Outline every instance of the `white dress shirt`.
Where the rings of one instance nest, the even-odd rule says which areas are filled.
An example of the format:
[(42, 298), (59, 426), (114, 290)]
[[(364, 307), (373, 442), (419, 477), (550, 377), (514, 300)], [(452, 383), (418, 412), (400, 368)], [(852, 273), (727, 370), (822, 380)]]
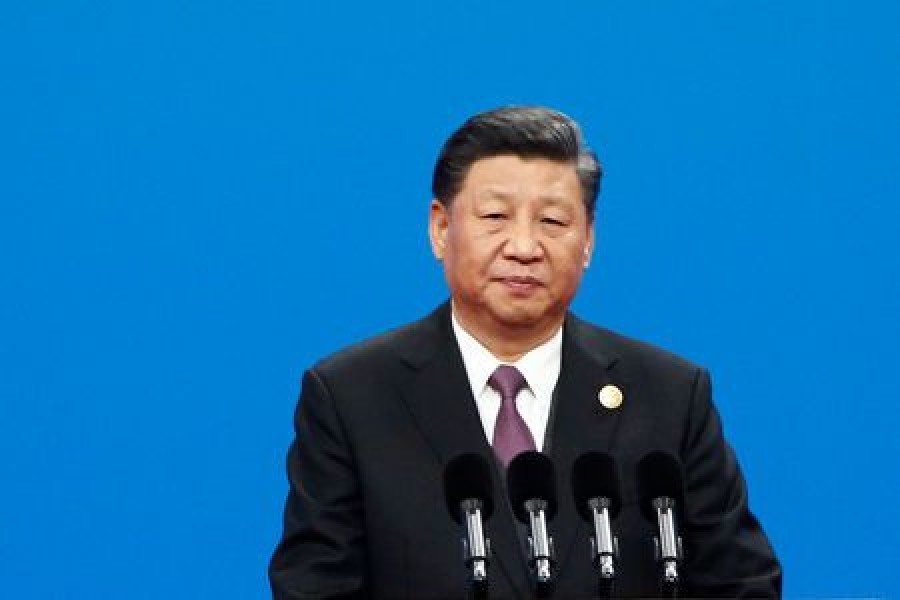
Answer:
[(463, 328), (453, 313), (452, 325), (462, 356), (464, 364), (488, 442), (492, 444), (494, 427), (501, 403), (501, 396), (488, 383), (488, 379), (500, 364), (511, 364), (521, 372), (527, 384), (516, 396), (516, 407), (532, 434), (537, 450), (542, 450), (552, 401), (552, 395), (560, 373), (561, 365), (562, 327), (547, 341), (531, 350), (514, 363), (500, 361), (476, 339)]

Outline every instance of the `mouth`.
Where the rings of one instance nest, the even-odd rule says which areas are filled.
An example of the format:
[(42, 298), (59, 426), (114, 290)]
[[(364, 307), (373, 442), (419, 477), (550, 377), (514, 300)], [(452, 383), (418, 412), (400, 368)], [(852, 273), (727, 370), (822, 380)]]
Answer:
[(495, 281), (501, 283), (504, 287), (515, 295), (529, 295), (544, 285), (538, 278), (531, 276), (505, 276), (496, 278)]

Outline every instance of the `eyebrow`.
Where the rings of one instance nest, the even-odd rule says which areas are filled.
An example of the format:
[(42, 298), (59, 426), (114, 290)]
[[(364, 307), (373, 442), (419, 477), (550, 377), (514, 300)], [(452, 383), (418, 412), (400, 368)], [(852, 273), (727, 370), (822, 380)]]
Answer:
[[(514, 195), (501, 189), (491, 188), (486, 188), (479, 196), (492, 199), (506, 200), (510, 200), (514, 199)], [(539, 200), (555, 204), (566, 204), (569, 197), (565, 195), (549, 193), (538, 196)]]
[(512, 199), (513, 195), (501, 189), (491, 188), (487, 188), (480, 193), (479, 196), (484, 197), (496, 199), (507, 200)]

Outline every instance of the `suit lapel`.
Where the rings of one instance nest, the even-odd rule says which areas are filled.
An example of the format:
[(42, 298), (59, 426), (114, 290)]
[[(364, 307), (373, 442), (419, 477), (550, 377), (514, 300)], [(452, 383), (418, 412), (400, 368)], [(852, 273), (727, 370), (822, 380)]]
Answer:
[(551, 526), (553, 533), (559, 572), (564, 569), (575, 545), (584, 545), (583, 553), (587, 554), (589, 529), (576, 513), (571, 485), (571, 470), (574, 462), (582, 453), (593, 450), (611, 451), (623, 410), (606, 408), (598, 401), (598, 393), (605, 385), (615, 385), (627, 393), (625, 383), (617, 378), (613, 367), (618, 359), (592, 339), (584, 324), (570, 314), (564, 330), (561, 373), (554, 394), (553, 407), (544, 451), (550, 455), (557, 470), (559, 511)]
[[(493, 451), (486, 438), (459, 350), (450, 323), (449, 302), (437, 310), (427, 321), (429, 326), (421, 337), (408, 348), (404, 357), (418, 372), (402, 390), (402, 395), (413, 418), (441, 467), (458, 454), (469, 452), (481, 454), (489, 463), (496, 466)], [(492, 560), (499, 568), (519, 596), (524, 596), (528, 588), (527, 569), (512, 514), (508, 506), (502, 472), (497, 467), (493, 471), (495, 498), (495, 512), (485, 525), (492, 545)]]

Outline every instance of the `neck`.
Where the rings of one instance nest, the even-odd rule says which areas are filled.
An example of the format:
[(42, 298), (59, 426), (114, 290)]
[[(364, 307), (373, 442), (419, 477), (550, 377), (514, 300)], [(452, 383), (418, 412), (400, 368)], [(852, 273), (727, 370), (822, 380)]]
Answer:
[(502, 324), (495, 324), (487, 325), (458, 312), (454, 311), (454, 315), (461, 326), (500, 361), (510, 363), (515, 362), (531, 350), (546, 342), (554, 336), (563, 323), (564, 317), (551, 321), (546, 324), (525, 326), (513, 326)]

